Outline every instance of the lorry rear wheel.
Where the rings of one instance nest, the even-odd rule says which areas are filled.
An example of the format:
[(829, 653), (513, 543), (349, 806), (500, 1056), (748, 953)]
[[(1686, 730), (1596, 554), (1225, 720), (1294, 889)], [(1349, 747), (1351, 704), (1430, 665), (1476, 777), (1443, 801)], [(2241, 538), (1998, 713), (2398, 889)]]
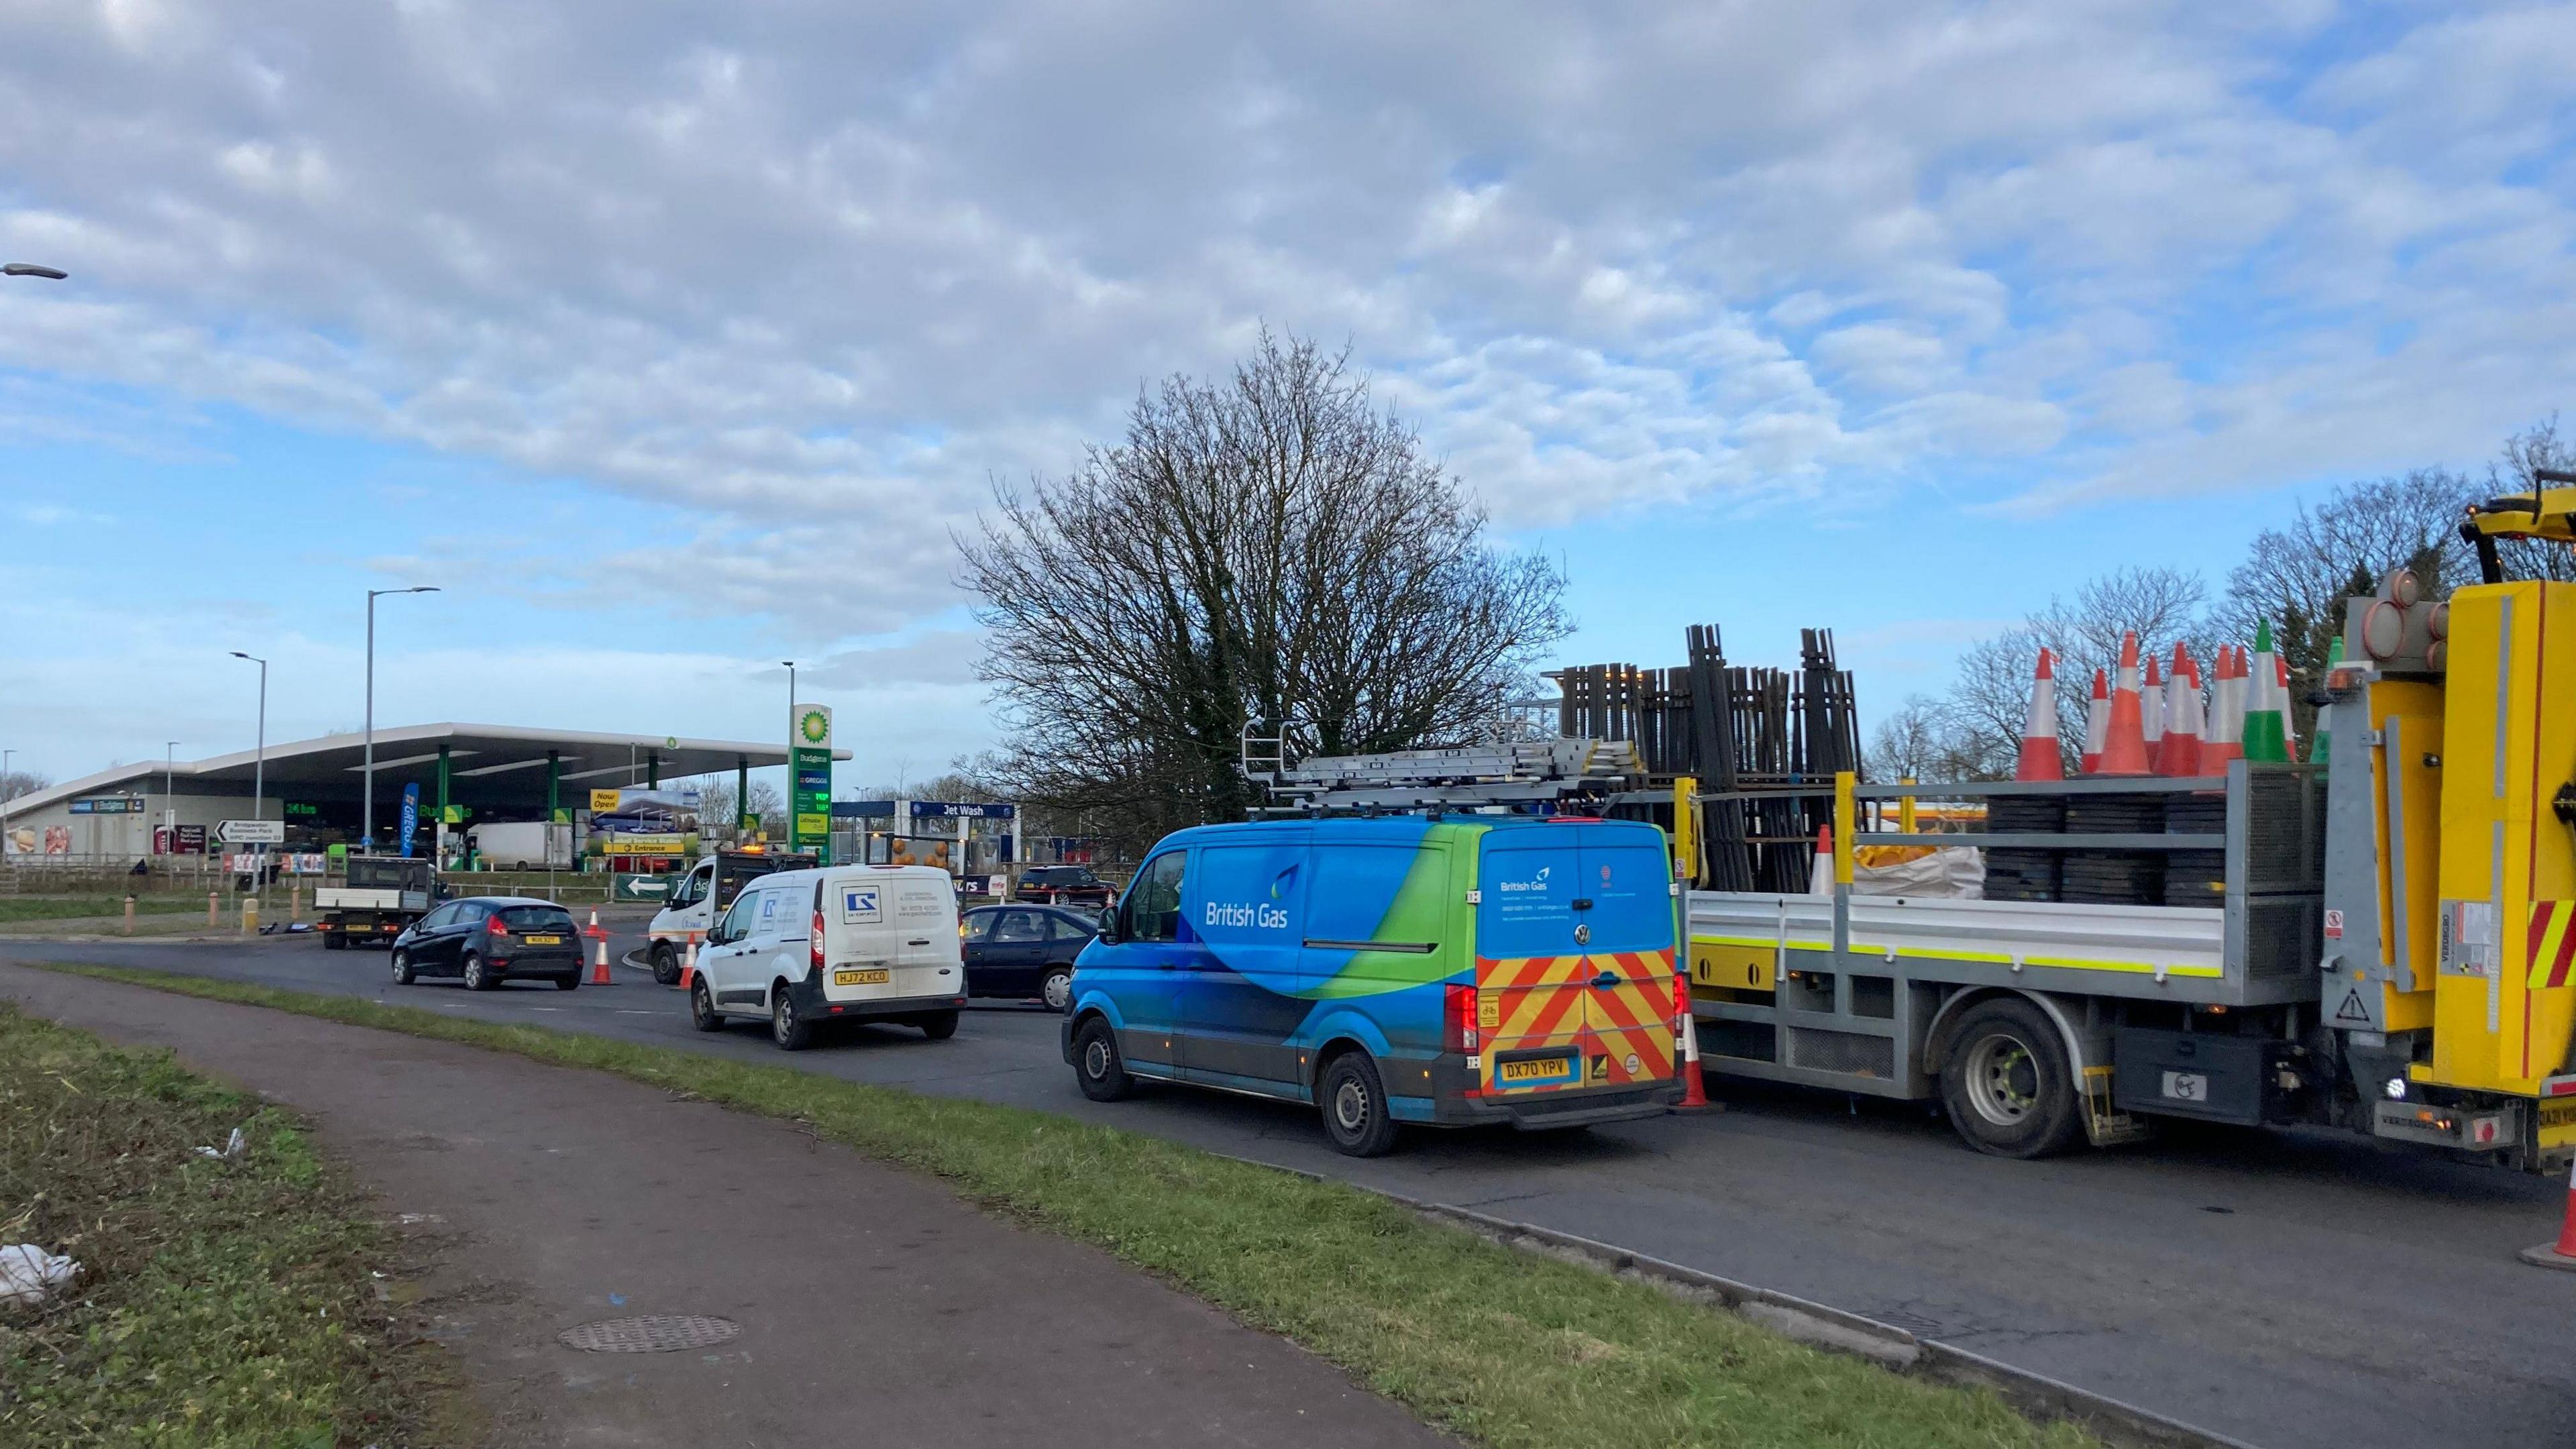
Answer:
[(648, 957), (656, 983), (667, 986), (676, 984), (679, 978), (679, 965), (676, 952), (670, 943), (658, 941), (651, 946)]
[(1955, 1130), (1976, 1150), (1994, 1155), (2030, 1160), (2064, 1151), (2082, 1136), (2082, 1120), (2071, 1068), (2058, 1029), (2038, 1008), (2019, 998), (1996, 998), (1970, 1007), (1951, 1031), (1941, 1078), (1943, 1105)]
[(322, 933), (322, 943), (325, 950), (345, 950), (347, 943), (345, 936), (335, 931), (327, 931)]

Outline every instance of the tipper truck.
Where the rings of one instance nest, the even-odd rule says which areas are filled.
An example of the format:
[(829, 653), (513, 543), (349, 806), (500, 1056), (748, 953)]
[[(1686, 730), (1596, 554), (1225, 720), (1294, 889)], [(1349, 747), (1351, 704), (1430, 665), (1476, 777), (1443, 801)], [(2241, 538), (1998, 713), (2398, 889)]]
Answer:
[[(2323, 763), (2230, 762), (2222, 776), (1945, 784), (1835, 784), (1834, 884), (1830, 895), (1693, 890), (1686, 896), (1691, 1007), (1705, 1070), (1889, 1098), (1942, 1101), (1955, 1130), (1980, 1151), (2022, 1157), (2143, 1136), (2158, 1119), (2329, 1126), (2526, 1170), (2564, 1170), (2576, 1149), (2576, 666), (2576, 583), (2504, 578), (2499, 539), (2576, 543), (2576, 486), (2576, 476), (2543, 475), (2540, 489), (2469, 508), (2461, 532), (2479, 555), (2483, 581), (2428, 600), (2401, 571), (2345, 608), (2342, 659), (2324, 683)], [(1855, 895), (1850, 882), (1856, 845), (1964, 843), (2097, 863), (2147, 856), (2170, 862), (2163, 905)], [(1869, 831), (1863, 807), (1901, 797), (1989, 802), (1988, 836)], [(1691, 823), (1720, 795), (1688, 792)]]

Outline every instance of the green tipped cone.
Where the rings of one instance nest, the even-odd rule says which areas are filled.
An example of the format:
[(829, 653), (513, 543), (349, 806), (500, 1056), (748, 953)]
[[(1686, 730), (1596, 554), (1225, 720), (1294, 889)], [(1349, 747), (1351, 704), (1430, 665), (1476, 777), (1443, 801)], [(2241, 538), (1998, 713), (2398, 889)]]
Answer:
[(2285, 715), (2286, 693), (2280, 682), (2280, 670), (2269, 621), (2259, 621), (2248, 685), (2248, 702), (2242, 740), (2243, 755), (2248, 761), (2283, 762), (2289, 761)]

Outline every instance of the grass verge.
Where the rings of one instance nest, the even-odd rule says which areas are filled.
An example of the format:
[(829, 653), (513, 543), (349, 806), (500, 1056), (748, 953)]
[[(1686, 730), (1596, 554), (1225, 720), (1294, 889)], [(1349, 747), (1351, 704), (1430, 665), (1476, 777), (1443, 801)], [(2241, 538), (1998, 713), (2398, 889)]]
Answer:
[(921, 1095), (814, 1074), (530, 1026), (491, 1024), (361, 1000), (113, 967), (56, 964), (51, 969), (516, 1053), (539, 1061), (606, 1071), (736, 1108), (792, 1120), (875, 1157), (938, 1175), (978, 1202), (1107, 1251), (1264, 1329), (1287, 1335), (1437, 1424), (1488, 1445), (1556, 1449), (1568, 1443), (1932, 1449), (1936, 1446), (2079, 1448), (2097, 1442), (2070, 1424), (2033, 1425), (1989, 1393), (1936, 1386), (1793, 1342), (1751, 1322), (1584, 1268), (1509, 1250), (1340, 1183), (1310, 1181), (1157, 1139), (1016, 1108)]
[[(20, 922), (122, 917), (124, 898), (121, 894), (44, 897), (0, 897), (0, 924)], [(202, 914), (206, 908), (203, 893), (193, 895), (137, 897), (137, 916), (194, 912)]]
[[(394, 1347), (397, 1328), (378, 1301), (372, 1272), (398, 1250), (361, 1192), (317, 1153), (294, 1117), (182, 1070), (165, 1051), (124, 1050), (0, 1005), (0, 1243), (28, 1241), (81, 1260), (87, 1273), (71, 1294), (37, 1313), (0, 1313), (0, 1444), (230, 1446), (443, 1443), (465, 1408), (436, 1349)], [(196, 1147), (222, 1144), (239, 1127), (247, 1145), (236, 1159), (208, 1159)]]

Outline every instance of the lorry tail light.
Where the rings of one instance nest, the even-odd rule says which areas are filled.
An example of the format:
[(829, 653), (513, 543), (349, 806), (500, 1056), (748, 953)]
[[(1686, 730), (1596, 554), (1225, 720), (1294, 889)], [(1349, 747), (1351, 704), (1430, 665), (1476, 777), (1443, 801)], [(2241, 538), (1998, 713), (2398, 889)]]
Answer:
[(810, 926), (809, 947), (809, 969), (819, 976), (825, 966), (825, 945), (824, 941), (825, 925), (823, 912), (818, 908), (813, 913)]
[(1477, 990), (1472, 984), (1450, 984), (1444, 990), (1444, 1051), (1459, 1054), (1473, 1054), (1480, 1049), (1480, 1034), (1477, 1022)]

